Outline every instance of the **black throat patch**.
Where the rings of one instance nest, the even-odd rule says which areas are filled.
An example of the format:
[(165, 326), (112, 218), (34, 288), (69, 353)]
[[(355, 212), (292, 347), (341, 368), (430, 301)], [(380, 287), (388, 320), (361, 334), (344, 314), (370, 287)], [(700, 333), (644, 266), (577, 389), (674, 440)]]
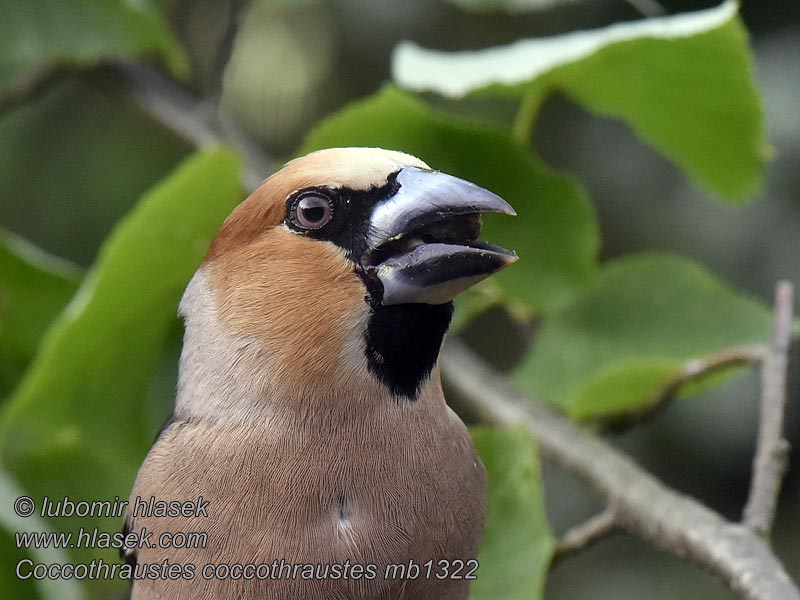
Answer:
[(385, 306), (373, 302), (373, 311), (365, 334), (367, 359), (370, 369), (382, 383), (400, 398), (412, 401), (416, 399), (423, 383), (428, 377), (437, 361), (443, 337), (449, 325), (453, 310), (452, 302), (438, 305), (418, 304), (405, 304)]

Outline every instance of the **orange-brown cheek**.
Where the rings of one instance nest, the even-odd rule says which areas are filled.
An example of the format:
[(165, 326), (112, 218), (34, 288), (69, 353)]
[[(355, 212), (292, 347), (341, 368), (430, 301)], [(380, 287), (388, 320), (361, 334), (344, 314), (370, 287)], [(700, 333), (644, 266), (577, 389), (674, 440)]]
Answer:
[(366, 290), (343, 251), (330, 243), (308, 239), (277, 226), (269, 230), (256, 240), (216, 258), (212, 264), (212, 275), (217, 293), (220, 317), (238, 336), (260, 342), (271, 366), (292, 377), (327, 377), (339, 372), (354, 352), (362, 351), (363, 337), (369, 312), (365, 299)]

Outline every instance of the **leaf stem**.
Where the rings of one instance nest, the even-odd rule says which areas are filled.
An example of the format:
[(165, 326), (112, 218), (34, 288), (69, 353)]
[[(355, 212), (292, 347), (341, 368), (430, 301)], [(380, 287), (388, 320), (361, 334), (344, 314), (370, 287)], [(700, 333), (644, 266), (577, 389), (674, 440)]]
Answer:
[(525, 94), (523, 97), (512, 126), (512, 133), (515, 138), (525, 146), (529, 143), (535, 121), (545, 97), (537, 86)]
[(666, 16), (668, 11), (656, 0), (624, 0), (636, 10), (646, 17), (651, 18)]

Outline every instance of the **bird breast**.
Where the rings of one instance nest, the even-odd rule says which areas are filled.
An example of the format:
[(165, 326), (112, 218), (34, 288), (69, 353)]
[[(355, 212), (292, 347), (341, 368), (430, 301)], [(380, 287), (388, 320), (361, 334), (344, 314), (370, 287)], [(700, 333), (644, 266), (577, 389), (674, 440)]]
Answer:
[[(209, 502), (207, 518), (135, 519), (134, 528), (158, 531), (208, 531), (208, 547), (197, 549), (144, 549), (138, 556), (139, 563), (175, 562), (195, 564), (198, 571), (208, 563), (273, 563), (327, 565), (374, 565), (375, 579), (298, 581), (202, 582), (210, 595), (182, 596), (186, 582), (142, 582), (133, 589), (163, 589), (175, 597), (224, 598), (237, 585), (242, 598), (385, 598), (420, 587), (418, 598), (466, 598), (466, 581), (401, 581), (385, 579), (387, 565), (475, 559), (484, 515), (485, 475), (463, 423), (445, 405), (437, 384), (415, 402), (391, 404), (384, 410), (356, 418), (311, 424), (270, 422), (260, 425), (218, 425), (208, 422), (173, 423), (154, 446), (140, 474), (133, 495), (171, 500), (196, 498), (199, 494)], [(169, 498), (164, 498), (165, 486), (169, 485)]]

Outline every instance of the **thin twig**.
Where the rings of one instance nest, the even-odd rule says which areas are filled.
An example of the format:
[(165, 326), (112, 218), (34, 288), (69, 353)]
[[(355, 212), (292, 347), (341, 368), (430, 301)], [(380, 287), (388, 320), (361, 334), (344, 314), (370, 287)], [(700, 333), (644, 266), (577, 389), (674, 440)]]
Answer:
[(617, 530), (617, 512), (613, 505), (609, 505), (601, 512), (582, 523), (570, 529), (563, 535), (556, 548), (554, 561), (560, 560), (566, 556), (580, 551), (590, 546)]
[(761, 363), (766, 355), (766, 348), (762, 346), (737, 346), (700, 358), (691, 359), (683, 365), (679, 373), (665, 383), (650, 399), (642, 408), (633, 413), (629, 413), (607, 417), (599, 421), (608, 421), (607, 427), (617, 432), (623, 431), (649, 420), (668, 406), (684, 386), (707, 376), (735, 366), (751, 365)]
[(249, 0), (230, 0), (229, 7), (228, 21), (216, 54), (211, 75), (211, 84), (208, 96), (213, 99), (215, 104), (218, 105), (222, 96), (225, 70), (232, 56), (236, 38), (244, 18), (245, 10), (249, 4)]
[(38, 96), (42, 95), (52, 88), (55, 84), (63, 80), (77, 69), (60, 65), (48, 65), (30, 72), (12, 80), (11, 84), (0, 90), (0, 113), (11, 111)]
[(772, 527), (782, 482), (788, 464), (789, 443), (784, 437), (783, 423), (786, 405), (786, 388), (788, 357), (793, 317), (793, 286), (787, 281), (778, 282), (776, 290), (774, 334), (762, 367), (762, 383), (760, 419), (756, 453), (754, 460), (750, 490), (743, 516), (744, 524), (762, 537), (768, 538)]
[(226, 118), (223, 124), (214, 105), (197, 99), (185, 90), (153, 69), (139, 63), (119, 62), (112, 65), (126, 80), (128, 94), (140, 108), (152, 118), (195, 146), (202, 147), (220, 144), (228, 144), (238, 151), (245, 160), (243, 175), (243, 185), (248, 192), (255, 190), (267, 176), (276, 170), (276, 164), (240, 131), (234, 131), (235, 125)]
[(457, 339), (449, 339), (441, 360), (442, 373), (450, 388), (458, 393), (465, 405), (486, 422), (501, 425), (524, 424), (537, 442), (542, 456), (578, 479), (615, 507), (618, 525), (661, 549), (699, 565), (721, 580), (733, 592), (748, 600), (800, 600), (800, 592), (779, 561), (762, 539), (746, 527), (730, 522), (697, 501), (671, 490), (624, 455), (593, 434), (542, 404), (509, 389), (502, 378)]

